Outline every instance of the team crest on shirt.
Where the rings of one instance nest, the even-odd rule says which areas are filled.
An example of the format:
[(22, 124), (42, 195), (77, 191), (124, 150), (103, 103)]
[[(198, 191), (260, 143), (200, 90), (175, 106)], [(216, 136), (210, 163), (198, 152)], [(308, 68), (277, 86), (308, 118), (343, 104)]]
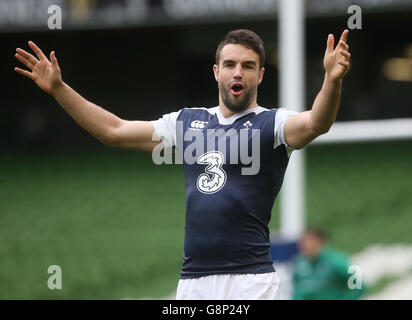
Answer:
[(253, 125), (249, 120), (247, 121), (242, 125), (247, 129), (248, 129)]
[(222, 189), (226, 182), (227, 178), (226, 172), (222, 168), (224, 161), (224, 156), (221, 152), (217, 151), (212, 151), (205, 153), (198, 158), (197, 161), (198, 164), (203, 164), (207, 165), (204, 173), (200, 174), (197, 180), (197, 187), (199, 191), (205, 194), (212, 194), (217, 192)]

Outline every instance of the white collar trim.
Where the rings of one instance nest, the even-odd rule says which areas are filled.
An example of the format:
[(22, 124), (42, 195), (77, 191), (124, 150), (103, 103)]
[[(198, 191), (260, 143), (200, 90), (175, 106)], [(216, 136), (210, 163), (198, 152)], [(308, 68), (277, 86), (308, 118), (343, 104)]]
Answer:
[(220, 107), (221, 106), (217, 106), (217, 107), (212, 108), (217, 117), (220, 124), (224, 125), (228, 125), (232, 124), (238, 119), (248, 114), (253, 112), (256, 114), (258, 114), (264, 111), (265, 111), (269, 110), (260, 106), (259, 106), (236, 113), (231, 116), (227, 118), (225, 118), (221, 112)]

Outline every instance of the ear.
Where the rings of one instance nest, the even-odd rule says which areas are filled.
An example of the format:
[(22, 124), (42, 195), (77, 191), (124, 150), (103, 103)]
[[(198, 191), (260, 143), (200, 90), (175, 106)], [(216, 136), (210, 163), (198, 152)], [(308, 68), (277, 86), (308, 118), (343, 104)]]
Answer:
[(259, 84), (262, 82), (265, 70), (265, 69), (263, 66), (260, 71), (259, 69)]
[(218, 82), (218, 78), (219, 68), (215, 63), (213, 66), (213, 70), (216, 82), (217, 80)]

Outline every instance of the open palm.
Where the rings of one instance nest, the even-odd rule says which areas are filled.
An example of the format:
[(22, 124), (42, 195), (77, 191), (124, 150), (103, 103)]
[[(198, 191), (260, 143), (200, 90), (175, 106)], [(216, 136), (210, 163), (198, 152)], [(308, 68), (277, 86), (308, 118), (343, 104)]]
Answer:
[(347, 38), (349, 31), (345, 30), (342, 34), (338, 44), (334, 50), (334, 38), (333, 34), (329, 34), (327, 41), (327, 46), (324, 58), (324, 65), (326, 72), (329, 76), (332, 81), (338, 80), (344, 77), (349, 70), (350, 60), (350, 54), (348, 51), (349, 47), (346, 43)]
[(16, 72), (29, 78), (33, 80), (41, 89), (50, 94), (52, 93), (53, 89), (62, 83), (61, 71), (58, 64), (54, 51), (51, 52), (50, 57), (50, 61), (36, 45), (31, 41), (29, 41), (29, 47), (33, 50), (37, 57), (37, 58), (31, 54), (22, 49), (17, 48), (15, 57), (22, 63), (30, 69), (30, 71), (24, 70), (20, 68), (16, 67), (15, 70)]

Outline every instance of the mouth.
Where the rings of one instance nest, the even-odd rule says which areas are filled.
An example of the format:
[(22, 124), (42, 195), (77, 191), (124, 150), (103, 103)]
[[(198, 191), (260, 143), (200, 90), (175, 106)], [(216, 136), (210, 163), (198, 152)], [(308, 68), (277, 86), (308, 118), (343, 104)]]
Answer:
[(244, 89), (244, 87), (243, 83), (240, 82), (236, 82), (231, 85), (230, 90), (233, 95), (238, 96), (243, 93)]

